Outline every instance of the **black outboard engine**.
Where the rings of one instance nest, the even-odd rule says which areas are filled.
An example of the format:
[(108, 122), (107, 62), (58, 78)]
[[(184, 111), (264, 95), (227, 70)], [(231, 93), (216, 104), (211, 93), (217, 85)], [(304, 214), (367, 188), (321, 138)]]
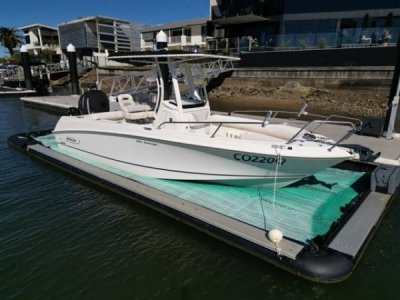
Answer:
[(36, 95), (39, 96), (45, 96), (49, 95), (49, 81), (45, 79), (38, 79), (33, 82), (34, 88), (36, 91)]
[(78, 105), (78, 109), (81, 115), (94, 113), (108, 112), (110, 109), (109, 99), (108, 98), (104, 92), (100, 90), (89, 90), (82, 94), (80, 97)]
[(351, 149), (356, 153), (358, 153), (360, 158), (359, 157), (360, 161), (365, 162), (374, 162), (381, 154), (381, 152), (375, 152), (369, 148), (366, 147), (358, 144), (340, 144), (341, 147), (343, 147)]

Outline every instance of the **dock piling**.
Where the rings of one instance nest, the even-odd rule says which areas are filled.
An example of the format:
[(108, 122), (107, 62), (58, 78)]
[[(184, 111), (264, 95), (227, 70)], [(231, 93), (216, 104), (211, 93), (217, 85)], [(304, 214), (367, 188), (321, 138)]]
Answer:
[(25, 86), (26, 90), (31, 90), (33, 89), (32, 76), (30, 65), (30, 62), (28, 50), (26, 46), (24, 45), (22, 45), (20, 49), (22, 64), (24, 72), (24, 78)]
[[(170, 92), (169, 73), (169, 69), (166, 58), (160, 58), (159, 61), (165, 61), (165, 63), (161, 63), (159, 66), (161, 75), (162, 82), (164, 87), (164, 94), (163, 100), (167, 100), (170, 99)], [(168, 44), (167, 40), (167, 36), (164, 31), (161, 30), (161, 31), (157, 33), (156, 38), (156, 47), (157, 51), (162, 52), (168, 51), (167, 50)]]
[(400, 114), (398, 113), (399, 105), (400, 83), (400, 36), (397, 43), (397, 59), (392, 81), (388, 105), (389, 108), (386, 115), (384, 129), (386, 132), (386, 138), (392, 139), (394, 134), (400, 132)]
[(79, 82), (78, 78), (77, 63), (76, 50), (74, 46), (70, 43), (67, 47), (67, 51), (70, 71), (71, 91), (72, 96), (73, 95), (80, 95)]

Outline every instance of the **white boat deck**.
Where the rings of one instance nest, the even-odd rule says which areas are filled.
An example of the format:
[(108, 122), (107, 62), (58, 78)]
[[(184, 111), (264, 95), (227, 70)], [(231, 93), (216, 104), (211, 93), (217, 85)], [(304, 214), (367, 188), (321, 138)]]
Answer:
[[(354, 134), (341, 143), (343, 144), (354, 144), (361, 145), (365, 147), (369, 148), (375, 152), (380, 152), (381, 153), (380, 157), (375, 161), (380, 164), (385, 164), (397, 166), (400, 166), (400, 138), (398, 137), (392, 139), (388, 139), (384, 137), (378, 137), (364, 135)], [(339, 125), (325, 124), (318, 129), (318, 133), (319, 133), (335, 140), (340, 139), (344, 134), (346, 130), (350, 129), (350, 127), (344, 127)], [(252, 116), (246, 115), (246, 117), (250, 117), (259, 120), (263, 120), (263, 117)]]

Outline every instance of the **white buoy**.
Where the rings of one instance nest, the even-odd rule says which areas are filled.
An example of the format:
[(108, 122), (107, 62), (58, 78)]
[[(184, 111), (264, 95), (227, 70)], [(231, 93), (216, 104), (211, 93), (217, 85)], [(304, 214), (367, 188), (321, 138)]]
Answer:
[(268, 237), (270, 241), (276, 244), (278, 244), (283, 238), (283, 232), (278, 229), (271, 229), (268, 233)]
[(279, 247), (279, 243), (281, 242), (283, 238), (283, 234), (281, 230), (277, 229), (272, 229), (268, 232), (268, 236), (269, 240), (275, 244), (276, 250), (277, 255), (280, 256), (281, 252), (281, 248)]

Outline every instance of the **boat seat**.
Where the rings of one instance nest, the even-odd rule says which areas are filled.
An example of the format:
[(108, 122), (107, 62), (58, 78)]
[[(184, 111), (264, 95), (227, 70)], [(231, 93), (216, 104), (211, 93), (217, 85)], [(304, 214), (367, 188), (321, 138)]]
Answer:
[(123, 115), (126, 120), (139, 120), (143, 119), (154, 118), (155, 116), (154, 111), (148, 109), (152, 109), (149, 105), (145, 104), (146, 105), (135, 103), (132, 96), (129, 94), (122, 94), (117, 96), (117, 99), (121, 109)]

